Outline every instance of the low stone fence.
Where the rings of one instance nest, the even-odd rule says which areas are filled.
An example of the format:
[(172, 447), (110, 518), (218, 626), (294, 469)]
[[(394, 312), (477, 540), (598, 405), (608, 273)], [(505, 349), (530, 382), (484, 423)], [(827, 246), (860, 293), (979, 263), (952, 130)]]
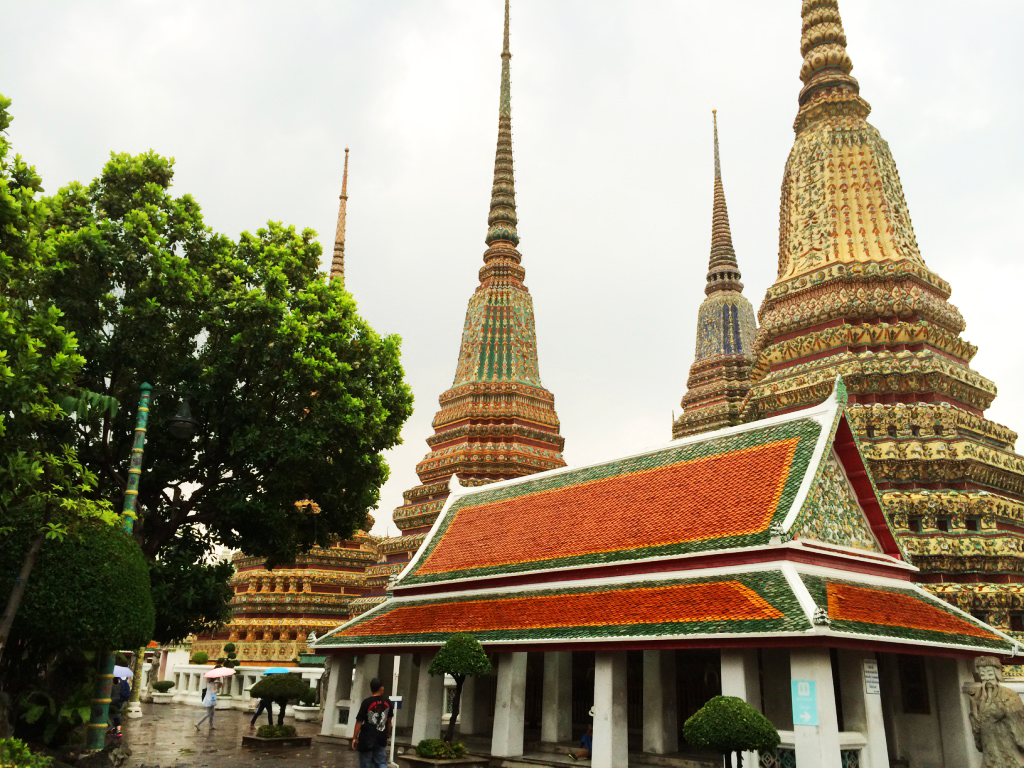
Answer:
[[(220, 679), (223, 687), (218, 695), (217, 709), (251, 710), (256, 708), (256, 701), (251, 698), (249, 692), (253, 685), (262, 678), (266, 669), (280, 665), (268, 665), (264, 666), (239, 666), (235, 668), (235, 675)], [(173, 667), (169, 678), (175, 682), (175, 686), (168, 692), (173, 694), (171, 703), (201, 706), (201, 693), (210, 681), (202, 676), (213, 668), (210, 664), (201, 665), (181, 664)], [(324, 671), (323, 667), (296, 667), (292, 672), (300, 674), (310, 687), (316, 687)], [(292, 715), (292, 706), (286, 710), (286, 716)]]

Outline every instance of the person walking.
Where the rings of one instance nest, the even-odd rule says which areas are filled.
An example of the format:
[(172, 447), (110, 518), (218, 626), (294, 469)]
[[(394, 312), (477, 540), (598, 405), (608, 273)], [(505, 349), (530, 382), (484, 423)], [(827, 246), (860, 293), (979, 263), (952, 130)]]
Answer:
[(272, 709), (273, 703), (271, 699), (267, 698), (261, 698), (259, 701), (258, 706), (250, 722), (250, 729), (254, 728), (260, 715), (264, 710), (267, 712), (268, 720), (268, 725), (273, 726), (273, 713)]
[(209, 730), (214, 730), (213, 720), (216, 707), (218, 683), (212, 680), (202, 701), (202, 706), (206, 709), (206, 713), (195, 723), (195, 728), (198, 732), (202, 723), (208, 719), (210, 723)]
[(370, 681), (371, 696), (363, 700), (357, 713), (351, 748), (359, 751), (359, 768), (387, 768), (387, 746), (393, 714), (393, 708), (390, 702), (384, 695), (384, 684), (376, 677)]
[(126, 680), (118, 678), (114, 678), (112, 682), (110, 707), (109, 710), (112, 724), (107, 733), (113, 735), (118, 739), (122, 739), (122, 710), (130, 695), (130, 687)]

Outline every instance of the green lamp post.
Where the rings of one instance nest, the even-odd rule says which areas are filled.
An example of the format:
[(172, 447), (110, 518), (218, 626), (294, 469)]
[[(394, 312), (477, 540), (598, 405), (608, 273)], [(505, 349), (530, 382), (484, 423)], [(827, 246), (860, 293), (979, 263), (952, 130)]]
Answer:
[[(155, 394), (153, 387), (145, 381), (139, 387), (140, 395), (121, 519), (124, 533), (131, 536), (137, 515), (137, 501), (151, 397)], [(103, 749), (108, 720), (115, 657), (113, 653), (107, 653), (101, 656), (101, 666), (96, 679), (86, 741), (86, 751), (99, 751)], [(199, 425), (191, 416), (187, 401), (183, 399), (177, 414), (169, 422), (169, 431), (177, 438), (188, 439), (192, 437)]]

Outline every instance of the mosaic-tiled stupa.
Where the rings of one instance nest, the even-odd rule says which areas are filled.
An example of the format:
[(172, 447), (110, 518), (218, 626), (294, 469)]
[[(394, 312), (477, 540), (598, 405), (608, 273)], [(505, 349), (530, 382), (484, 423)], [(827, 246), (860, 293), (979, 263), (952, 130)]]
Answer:
[[(540, 377), (532, 298), (525, 284), (518, 243), (512, 148), (509, 28), (509, 4), (506, 0), (495, 166), (483, 264), (479, 274), (480, 284), (469, 301), (453, 386), (439, 397), (440, 408), (433, 421), (434, 434), (427, 439), (430, 450), (416, 468), (420, 484), (404, 493), (404, 503), (394, 511), (394, 522), (403, 535), (381, 544), (389, 566), (370, 571), (382, 581), (405, 566), (429, 530), (449, 494), (449, 480), (455, 473), (463, 486), (480, 485), (564, 466), (562, 439), (552, 393), (543, 387)], [(360, 610), (383, 599), (382, 593), (376, 598), (359, 602)]]
[(743, 286), (732, 239), (722, 179), (716, 115), (713, 111), (714, 141), (714, 190), (710, 257), (705, 289), (706, 297), (699, 308), (694, 362), (690, 369), (686, 392), (681, 401), (683, 412), (673, 425), (672, 438), (678, 438), (741, 423), (741, 406), (749, 391), (753, 344), (756, 328), (753, 306), (742, 294)]
[(867, 119), (871, 106), (860, 96), (836, 0), (804, 0), (800, 104), (794, 126), (796, 138), (785, 168), (781, 193), (778, 273), (760, 308), (751, 391), (744, 407), (744, 420), (762, 419), (826, 399), (837, 374), (841, 374), (850, 393), (849, 419), (861, 442), (889, 515), (928, 588), (1000, 629), (1024, 632), (1024, 597), (1019, 583), (1024, 572), (1024, 459), (1014, 452), (1016, 433), (984, 417), (997, 392), (993, 383), (969, 367), (977, 348), (961, 337), (966, 324), (950, 299), (950, 285), (927, 267), (919, 250), (898, 172), (888, 145)]

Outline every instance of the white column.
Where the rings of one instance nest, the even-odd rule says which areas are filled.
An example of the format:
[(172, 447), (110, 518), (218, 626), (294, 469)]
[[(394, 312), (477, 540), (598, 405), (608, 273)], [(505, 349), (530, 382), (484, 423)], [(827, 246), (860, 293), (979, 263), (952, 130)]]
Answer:
[[(744, 649), (722, 649), (721, 654), (721, 681), (722, 695), (740, 698), (757, 710), (761, 710), (761, 696), (757, 654), (756, 650)], [(743, 765), (755, 766), (758, 764), (757, 752), (743, 752)]]
[(370, 684), (371, 679), (378, 676), (380, 654), (367, 654), (359, 656), (351, 686), (350, 698), (350, 704), (345, 724), (341, 728), (341, 736), (345, 738), (351, 738), (354, 732), (356, 716), (362, 700), (371, 695)]
[(330, 672), (327, 689), (323, 692), (322, 711), (322, 720), (321, 735), (329, 736), (333, 734), (333, 730), (337, 720), (338, 681), (341, 675), (342, 663), (341, 655), (328, 653), (325, 666)]
[(411, 743), (415, 745), (425, 738), (439, 738), (444, 704), (444, 675), (433, 676), (428, 673), (429, 666), (436, 652), (425, 652), (420, 655), (420, 663), (413, 721)]
[(819, 768), (841, 768), (841, 760), (837, 714), (829, 650), (825, 648), (803, 648), (792, 650), (790, 656), (791, 677), (793, 681), (814, 682), (818, 725), (803, 725), (794, 700), (794, 726), (796, 759), (797, 765)]
[[(838, 654), (845, 730), (861, 732), (868, 742), (861, 752), (860, 768), (889, 768), (889, 761), (884, 724), (880, 675), (875, 655), (869, 652), (840, 650)], [(897, 691), (887, 691), (887, 695), (898, 695)]]
[(594, 753), (591, 762), (592, 768), (626, 768), (628, 764), (626, 657), (625, 652), (598, 651), (595, 655), (593, 738)]
[(458, 724), (460, 735), (467, 735), (479, 733), (481, 726), (477, 718), (479, 710), (479, 696), (480, 686), (477, 677), (468, 677), (464, 683), (460, 705)]
[(982, 762), (982, 753), (976, 749), (969, 719), (970, 708), (968, 699), (962, 692), (964, 683), (974, 683), (971, 659), (960, 659), (933, 658), (929, 660), (933, 673), (944, 764), (948, 766), (962, 766), (966, 768), (978, 768)]
[(399, 728), (411, 728), (416, 703), (419, 669), (415, 662), (415, 656), (411, 654), (401, 654), (399, 661), (399, 693), (403, 698), (400, 716)]
[(572, 740), (571, 705), (572, 663), (572, 652), (546, 652), (544, 658), (541, 741), (555, 743)]
[(656, 754), (674, 753), (678, 751), (678, 714), (676, 684), (675, 651), (645, 650), (643, 654), (643, 751)]
[(491, 753), (497, 757), (523, 756), (525, 713), (525, 694), (527, 663), (527, 654), (523, 652), (498, 654), (497, 687)]

